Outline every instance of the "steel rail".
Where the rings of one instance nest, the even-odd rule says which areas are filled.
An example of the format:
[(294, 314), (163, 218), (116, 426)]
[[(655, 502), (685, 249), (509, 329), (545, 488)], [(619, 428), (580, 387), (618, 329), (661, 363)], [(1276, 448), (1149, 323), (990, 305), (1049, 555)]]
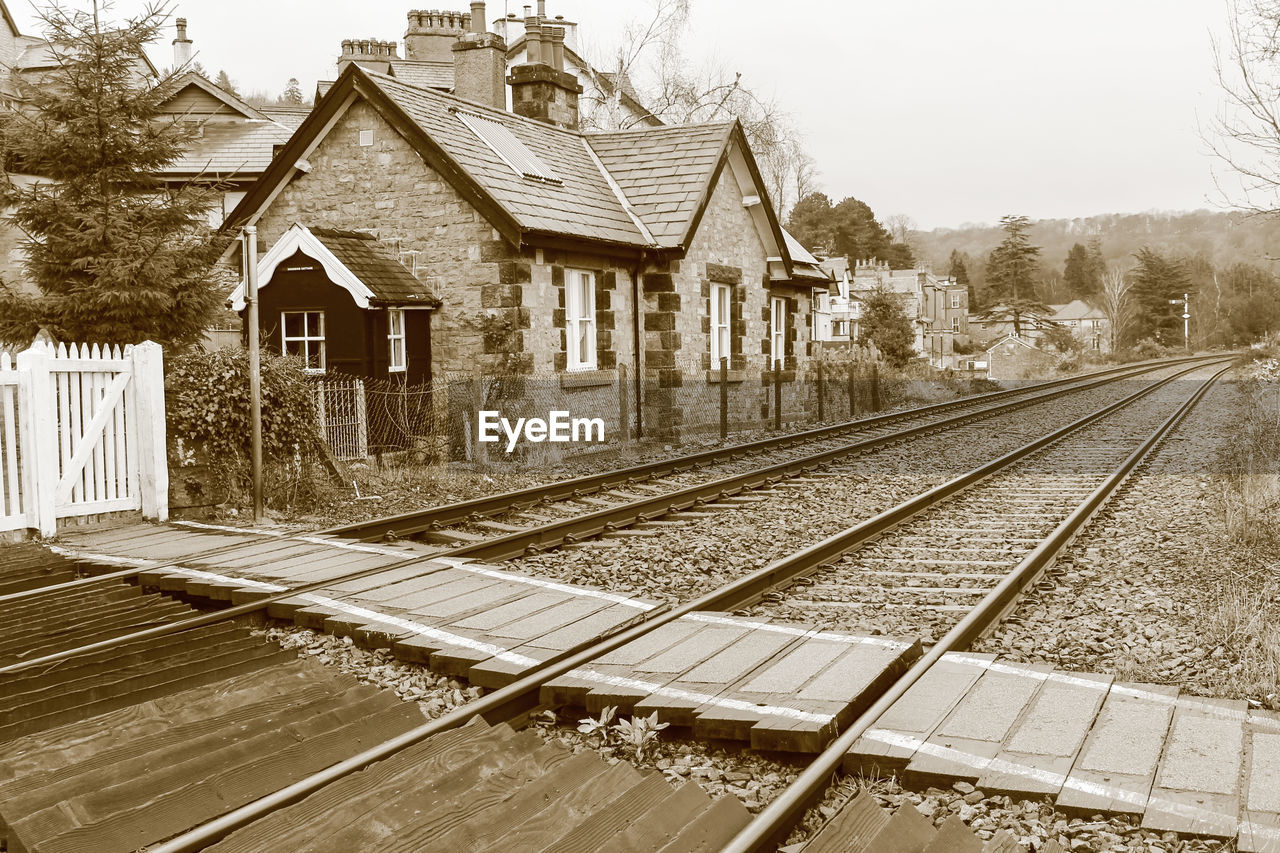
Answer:
[(568, 499), (729, 460), (739, 455), (763, 452), (830, 437), (848, 431), (873, 428), (902, 420), (1017, 395), (1046, 390), (1068, 384), (1125, 373), (1140, 373), (1193, 360), (1203, 360), (1205, 355), (1138, 363), (1017, 388), (986, 393), (806, 430), (580, 477), (467, 500), (442, 506), (328, 528), (316, 534), (338, 536), (370, 541), (392, 533), (401, 538), (545, 502)]
[[(602, 531), (627, 516), (637, 520), (664, 515), (693, 505), (712, 496), (723, 496), (811, 469), (824, 460), (992, 413), (1014, 410), (1065, 394), (1121, 380), (1112, 376), (1069, 389), (1050, 391), (975, 413), (965, 414), (873, 438), (811, 456), (664, 495), (549, 524), (439, 554), (414, 556), (383, 566), (376, 566), (258, 597), (246, 603), (82, 646), (0, 666), (1, 676), (148, 639), (154, 639), (224, 621), (264, 609), (271, 604), (355, 580), (423, 563), (421, 578), (450, 568), (449, 564), (428, 565), (441, 558), (514, 556), (525, 552), (531, 542), (564, 541)], [(832, 542), (839, 534), (726, 586), (726, 594), (737, 590), (738, 584), (753, 580), (765, 590), (779, 582), (773, 578), (794, 574), (793, 563), (806, 561), (840, 546)], [(922, 494), (903, 505), (925, 507), (987, 475), (1007, 463), (1006, 456)], [(864, 540), (899, 522), (887, 517), (902, 507), (882, 513), (854, 528)], [(166, 566), (142, 566), (110, 573), (117, 578), (161, 570)], [(1137, 392), (1138, 397), (1204, 365), (1194, 365)], [(549, 666), (592, 644), (588, 641), (542, 663)], [(1026, 447), (1041, 446), (1062, 433), (1062, 429), (1042, 437)], [(183, 563), (204, 557), (196, 554), (170, 563), (177, 572)], [(68, 582), (62, 586), (98, 582), (105, 575)], [(1102, 414), (1096, 413), (1063, 429), (1081, 426)], [(755, 600), (753, 596), (719, 609), (732, 609)], [(237, 549), (240, 545), (228, 545), (208, 553)], [(657, 607), (652, 613), (664, 611), (666, 607)]]
[[(1211, 357), (1202, 355), (1133, 364), (1010, 390), (993, 392), (817, 429), (709, 451), (592, 476), (457, 503), (438, 508), (304, 534), (285, 534), (273, 538), (281, 542), (308, 542), (323, 536), (340, 536), (366, 525), (431, 515), (434, 520), (423, 529), (443, 524), (441, 517), (461, 521), (483, 513), (477, 507), (503, 505), (489, 514), (512, 508), (515, 501), (531, 505), (541, 502), (538, 495), (565, 496), (561, 490), (574, 487), (566, 496), (580, 495), (587, 482), (619, 477), (618, 482), (634, 482), (639, 475), (653, 477), (737, 457), (742, 452), (761, 452), (771, 446), (781, 447), (841, 431), (864, 428), (933, 412), (1036, 390), (1042, 392), (1004, 405), (970, 412), (846, 445), (824, 454), (808, 456), (763, 471), (768, 475), (746, 485), (734, 482), (743, 476), (724, 478), (706, 487), (692, 487), (632, 502), (429, 555), (423, 558), (505, 559), (563, 542), (595, 535), (622, 526), (694, 506), (713, 497), (725, 497), (760, 485), (771, 476), (776, 481), (843, 454), (865, 450), (886, 443), (989, 414), (1011, 411), (1055, 395), (1044, 391), (1073, 383), (1084, 383), (1055, 393), (1064, 394), (1191, 361), (1203, 361)], [(112, 580), (127, 580), (145, 571), (180, 567), (185, 563), (222, 556), (262, 545), (261, 540), (226, 545), (148, 566), (132, 567), (0, 596), (0, 604)], [(339, 583), (352, 578), (340, 577), (331, 582)], [(675, 466), (660, 473), (658, 469), (668, 465)]]
[[(1004, 414), (1077, 392), (1120, 381), (1128, 376), (1099, 378), (1064, 389), (1052, 389), (987, 408), (983, 408), (861, 439), (843, 445), (768, 466), (617, 505), (453, 548), (436, 556), (495, 561), (505, 560), (593, 537), (620, 528), (720, 500), (807, 473), (843, 457), (969, 422)], [(1206, 362), (1205, 356), (1196, 361)]]
[(148, 848), (149, 853), (188, 853), (208, 845), (278, 809), (301, 800), (329, 784), (427, 738), (461, 726), (478, 715), (493, 723), (508, 720), (536, 706), (540, 686), (687, 614), (701, 610), (733, 610), (758, 598), (763, 592), (762, 585), (779, 586), (808, 571), (814, 571), (841, 554), (855, 549), (871, 538), (970, 485), (1072, 433), (1137, 401), (1181, 376), (1207, 366), (1196, 365), (1154, 383), (999, 458), (806, 549), (702, 596), (654, 616), (559, 660), (535, 666), (517, 680), (455, 710), (192, 829), (164, 843)]
[(775, 845), (802, 818), (805, 811), (827, 786), (832, 775), (840, 769), (846, 754), (858, 739), (936, 663), (948, 652), (962, 650), (988, 630), (1014, 605), (1024, 590), (1038, 579), (1137, 466), (1186, 416), (1216, 380), (1232, 368), (1228, 365), (1208, 379), (1097, 487), (972, 610), (924, 655), (920, 658), (873, 704), (836, 738), (790, 785), (723, 848), (721, 853), (758, 853)]

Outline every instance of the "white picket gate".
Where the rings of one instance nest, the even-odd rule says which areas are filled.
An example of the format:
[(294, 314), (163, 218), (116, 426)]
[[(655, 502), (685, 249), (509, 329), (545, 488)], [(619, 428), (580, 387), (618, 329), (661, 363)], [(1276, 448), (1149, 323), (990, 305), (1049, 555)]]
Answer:
[(168, 475), (165, 451), (164, 400), (162, 351), (158, 344), (148, 342), (134, 347), (105, 349), (95, 345), (35, 344), (11, 362), (7, 354), (0, 354), (0, 509), (0, 530), (35, 529), (47, 537), (56, 534), (58, 518), (140, 509), (145, 517), (162, 521), (168, 518)]

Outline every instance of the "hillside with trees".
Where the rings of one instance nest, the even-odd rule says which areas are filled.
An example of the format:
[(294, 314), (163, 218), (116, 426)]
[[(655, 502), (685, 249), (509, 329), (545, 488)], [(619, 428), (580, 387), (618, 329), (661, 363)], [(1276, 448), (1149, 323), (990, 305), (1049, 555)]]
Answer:
[[(1190, 292), (1193, 345), (1239, 345), (1280, 329), (1280, 219), (1237, 212), (1200, 211), (1178, 213), (1113, 214), (1086, 218), (1026, 221), (1020, 232), (1027, 245), (1040, 248), (1034, 269), (1035, 296), (1018, 293), (1018, 298), (1056, 304), (1080, 298), (1100, 307), (1115, 299), (1121, 275), (1130, 306), (1111, 306), (1132, 317), (1121, 335), (1123, 345), (1150, 338), (1168, 344), (1182, 344), (1181, 306), (1171, 302)], [(967, 280), (975, 312), (1005, 301), (1009, 284), (1000, 248), (1008, 238), (1007, 223), (911, 233), (910, 242), (922, 264)]]

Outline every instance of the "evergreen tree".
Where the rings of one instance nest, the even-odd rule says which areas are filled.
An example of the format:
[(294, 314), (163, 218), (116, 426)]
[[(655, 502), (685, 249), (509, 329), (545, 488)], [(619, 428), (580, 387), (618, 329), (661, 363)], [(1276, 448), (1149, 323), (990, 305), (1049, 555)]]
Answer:
[(118, 27), (105, 24), (96, 3), (91, 12), (71, 12), (52, 5), (41, 13), (59, 66), (25, 94), (23, 108), (0, 113), (0, 141), (13, 170), (45, 179), (23, 187), (11, 182), (0, 188), (0, 204), (9, 210), (7, 220), (24, 232), (25, 268), (39, 295), (9, 290), (0, 295), (0, 336), (14, 343), (29, 340), (42, 325), (62, 340), (126, 344), (150, 339), (174, 347), (197, 341), (221, 298), (210, 272), (219, 252), (209, 233), (206, 214), (215, 197), (210, 189), (190, 185), (176, 190), (166, 187), (154, 175), (181, 155), (191, 136), (179, 120), (165, 119), (160, 112), (168, 80), (140, 79), (136, 67), (144, 45), (155, 38), (165, 17), (156, 6)]
[(829, 253), (834, 250), (835, 218), (832, 204), (827, 194), (820, 192), (812, 192), (799, 199), (792, 209), (786, 226), (788, 231), (807, 249), (820, 248)]
[(993, 303), (992, 307), (981, 314), (981, 318), (1012, 321), (1015, 336), (1021, 336), (1023, 327), (1030, 316), (1048, 314), (1048, 309), (1036, 296), (1035, 289), (1040, 248), (1031, 244), (1027, 232), (1031, 226), (1028, 217), (1017, 215), (1006, 215), (1000, 220), (1005, 232), (1004, 240), (989, 255), (986, 274), (989, 295)]
[(890, 364), (897, 367), (903, 366), (915, 356), (914, 344), (915, 336), (906, 312), (896, 296), (882, 287), (877, 287), (865, 296), (861, 325), (863, 336), (871, 341)]
[(970, 311), (976, 311), (979, 307), (974, 285), (969, 275), (967, 262), (968, 256), (953, 248), (949, 260), (948, 276), (954, 278), (958, 284), (965, 286), (968, 294), (968, 303)]
[(284, 91), (281, 97), (281, 101), (286, 104), (301, 106), (304, 100), (299, 81), (295, 78), (290, 78)]
[(239, 93), (236, 88), (234, 83), (225, 70), (219, 70), (215, 82), (218, 87), (239, 97)]
[(892, 241), (888, 231), (876, 220), (873, 212), (869, 206), (855, 198), (850, 197), (844, 199), (833, 208), (835, 222), (834, 247), (835, 254), (844, 256), (851, 262), (870, 259), (889, 260), (889, 251)]
[(1070, 249), (1065, 262), (1063, 278), (1071, 298), (1088, 299), (1095, 297), (1101, 288), (1104, 269), (1101, 264), (1100, 252), (1092, 250), (1077, 242)]
[(1191, 288), (1190, 279), (1182, 259), (1166, 256), (1148, 247), (1144, 247), (1134, 254), (1138, 264), (1134, 271), (1132, 292), (1137, 309), (1133, 325), (1136, 340), (1152, 338), (1165, 345), (1180, 345), (1182, 336), (1181, 303), (1172, 305), (1172, 300), (1180, 300)]

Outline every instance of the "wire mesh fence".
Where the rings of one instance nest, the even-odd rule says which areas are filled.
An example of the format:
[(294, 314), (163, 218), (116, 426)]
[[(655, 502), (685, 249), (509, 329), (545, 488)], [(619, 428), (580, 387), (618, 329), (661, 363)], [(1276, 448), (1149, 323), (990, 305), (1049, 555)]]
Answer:
[(323, 435), (336, 457), (346, 460), (397, 453), (412, 463), (502, 463), (530, 467), (606, 450), (624, 449), (640, 439), (680, 440), (758, 429), (791, 428), (847, 420), (893, 405), (902, 398), (907, 378), (886, 370), (876, 358), (845, 355), (839, 358), (814, 358), (802, 369), (713, 372), (660, 380), (643, 376), (638, 383), (625, 364), (616, 371), (488, 376), (447, 374), (421, 385), (329, 375), (316, 382), (317, 415)]

